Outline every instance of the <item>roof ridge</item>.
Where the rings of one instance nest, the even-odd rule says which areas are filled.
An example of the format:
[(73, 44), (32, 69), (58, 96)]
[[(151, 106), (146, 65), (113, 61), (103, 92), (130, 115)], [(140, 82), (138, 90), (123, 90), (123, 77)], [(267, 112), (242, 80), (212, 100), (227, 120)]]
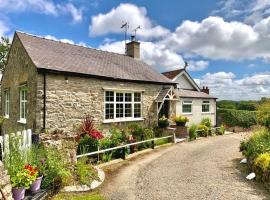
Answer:
[(177, 69), (168, 71), (162, 72), (162, 74), (176, 71), (181, 70), (186, 70), (184, 68), (181, 68)]
[[(80, 47), (93, 50), (98, 51), (106, 52), (107, 53), (114, 54), (127, 57), (132, 59), (134, 59), (124, 54), (108, 51), (92, 47), (79, 45), (77, 44), (73, 44), (65, 42), (59, 41), (61, 40), (56, 40), (48, 38), (46, 38), (46, 36), (35, 35), (30, 33), (25, 32), (17, 30), (15, 32), (27, 35), (32, 37), (36, 37), (37, 38), (51, 41), (56, 42), (58, 42), (64, 44), (71, 45), (76, 47)], [(136, 60), (135, 58), (134, 60)]]

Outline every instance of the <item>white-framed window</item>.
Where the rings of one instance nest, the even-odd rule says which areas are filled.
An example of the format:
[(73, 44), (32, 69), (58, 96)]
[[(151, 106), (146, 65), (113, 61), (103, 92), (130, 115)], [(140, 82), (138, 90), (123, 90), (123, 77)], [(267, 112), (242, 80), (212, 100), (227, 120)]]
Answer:
[(192, 112), (192, 106), (193, 102), (190, 100), (184, 100), (182, 104), (182, 113), (189, 114), (193, 113)]
[(209, 113), (210, 111), (210, 101), (203, 101), (202, 104), (202, 112), (205, 113)]
[(4, 91), (4, 101), (5, 99), (4, 104), (4, 116), (5, 118), (9, 118), (10, 104), (10, 92), (8, 89)]
[(19, 89), (20, 103), (19, 101), (20, 105), (20, 117), (19, 122), (22, 123), (26, 123), (27, 107), (27, 87), (25, 86), (21, 86)]
[(135, 92), (115, 91), (105, 91), (105, 101), (104, 118), (104, 122), (124, 121), (141, 120), (142, 118), (142, 93), (140, 92)]

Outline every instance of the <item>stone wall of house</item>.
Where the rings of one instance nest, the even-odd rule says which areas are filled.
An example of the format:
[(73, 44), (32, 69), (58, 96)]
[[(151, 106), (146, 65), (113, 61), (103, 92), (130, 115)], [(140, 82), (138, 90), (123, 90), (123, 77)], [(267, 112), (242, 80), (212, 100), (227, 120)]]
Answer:
[[(3, 127), (3, 131), (9, 133), (19, 131), (30, 128), (35, 128), (35, 120), (36, 96), (36, 86), (37, 70), (17, 36), (14, 37), (11, 49), (9, 56), (8, 62), (3, 74), (2, 81), (1, 90), (2, 102), (2, 113), (4, 116), (4, 91), (9, 89), (10, 93), (10, 109), (9, 118), (4, 121)], [(26, 85), (28, 90), (27, 101), (27, 124), (25, 124), (18, 122), (20, 116), (19, 93), (19, 89), (21, 85)]]
[[(2, 191), (0, 193), (0, 200), (4, 200), (4, 197), (2, 196), (4, 195), (7, 200), (11, 200), (13, 199), (12, 196), (11, 190), (12, 188), (10, 182), (9, 177), (6, 172), (4, 168), (3, 164), (0, 160), (0, 187)], [(3, 195), (1, 194), (3, 193)]]
[[(143, 112), (142, 114), (146, 121), (152, 121), (157, 120), (157, 109), (155, 99), (162, 87), (162, 85), (142, 83), (138, 83), (115, 81), (111, 81), (92, 78), (87, 78), (71, 76), (67, 77), (63, 75), (47, 74), (46, 79), (46, 126), (51, 132), (55, 129), (63, 129), (66, 131), (74, 131), (74, 125), (81, 123), (83, 117), (87, 114), (94, 116), (97, 125), (108, 126), (108, 124), (103, 123), (104, 117), (104, 88), (108, 88), (123, 89), (132, 91), (134, 90), (143, 91), (142, 97), (143, 101)], [(43, 75), (38, 75), (37, 96), (37, 127), (42, 127), (43, 119)]]

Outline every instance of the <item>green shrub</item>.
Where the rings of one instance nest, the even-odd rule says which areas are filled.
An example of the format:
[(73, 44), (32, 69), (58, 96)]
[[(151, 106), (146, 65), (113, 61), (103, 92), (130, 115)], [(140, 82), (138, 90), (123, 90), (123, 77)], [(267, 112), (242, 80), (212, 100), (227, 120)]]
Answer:
[(203, 125), (208, 126), (206, 127), (211, 128), (212, 124), (212, 122), (210, 118), (206, 117), (207, 118), (203, 118), (200, 124)]
[(253, 165), (253, 169), (259, 179), (265, 182), (266, 182), (270, 181), (270, 153), (262, 153), (264, 154), (259, 154), (256, 158)]
[(258, 123), (262, 125), (270, 128), (270, 101), (265, 101), (267, 102), (264, 102), (257, 107), (258, 111), (257, 115)]
[(63, 154), (58, 151), (57, 149), (50, 147), (46, 147), (46, 154), (43, 162), (44, 162), (45, 167), (44, 176), (42, 183), (42, 188), (54, 187), (55, 189), (62, 186), (62, 185), (66, 185), (71, 182), (70, 181), (72, 178), (71, 172), (67, 168), (67, 164), (63, 158), (65, 158)]
[(77, 154), (79, 155), (84, 153), (93, 152), (98, 150), (98, 140), (94, 139), (95, 138), (88, 136), (90, 135), (83, 135), (85, 136), (81, 136), (81, 138), (80, 138), (77, 150)]
[(243, 152), (244, 155), (249, 158), (254, 158), (260, 154), (270, 152), (270, 132), (268, 129), (262, 128), (256, 132), (246, 141), (241, 146), (242, 149), (244, 149)]
[(203, 125), (199, 125), (198, 127), (198, 131), (196, 132), (200, 135), (199, 136), (203, 137), (207, 137), (208, 136), (209, 128), (207, 126)]
[(82, 184), (89, 185), (91, 184), (93, 180), (98, 180), (98, 177), (96, 169), (90, 164), (88, 162), (87, 157), (83, 157), (79, 159), (76, 164), (75, 172), (77, 176), (78, 181)]
[(188, 131), (189, 133), (189, 138), (191, 141), (196, 139), (197, 137), (197, 131), (196, 133), (197, 129), (197, 125), (193, 124), (189, 127)]
[(142, 129), (144, 129), (141, 125), (137, 123), (134, 123), (128, 126), (128, 127), (130, 130), (133, 137), (136, 138), (137, 141), (139, 141), (143, 140), (144, 134), (144, 130)]
[(221, 122), (230, 127), (237, 126), (243, 127), (244, 128), (248, 128), (252, 126), (257, 124), (257, 112), (253, 111), (236, 110), (230, 109), (218, 109), (217, 112), (218, 116), (221, 116), (222, 120), (223, 121)]
[(225, 131), (225, 127), (226, 126), (222, 125), (217, 129), (217, 132), (215, 132), (219, 135), (224, 135)]

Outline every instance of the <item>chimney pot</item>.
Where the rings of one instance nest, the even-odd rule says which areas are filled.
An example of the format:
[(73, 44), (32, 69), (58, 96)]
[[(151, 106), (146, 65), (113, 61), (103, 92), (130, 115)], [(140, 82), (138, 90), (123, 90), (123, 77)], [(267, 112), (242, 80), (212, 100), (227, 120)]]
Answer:
[(209, 90), (208, 86), (205, 87), (204, 85), (201, 91), (207, 94), (209, 94)]

